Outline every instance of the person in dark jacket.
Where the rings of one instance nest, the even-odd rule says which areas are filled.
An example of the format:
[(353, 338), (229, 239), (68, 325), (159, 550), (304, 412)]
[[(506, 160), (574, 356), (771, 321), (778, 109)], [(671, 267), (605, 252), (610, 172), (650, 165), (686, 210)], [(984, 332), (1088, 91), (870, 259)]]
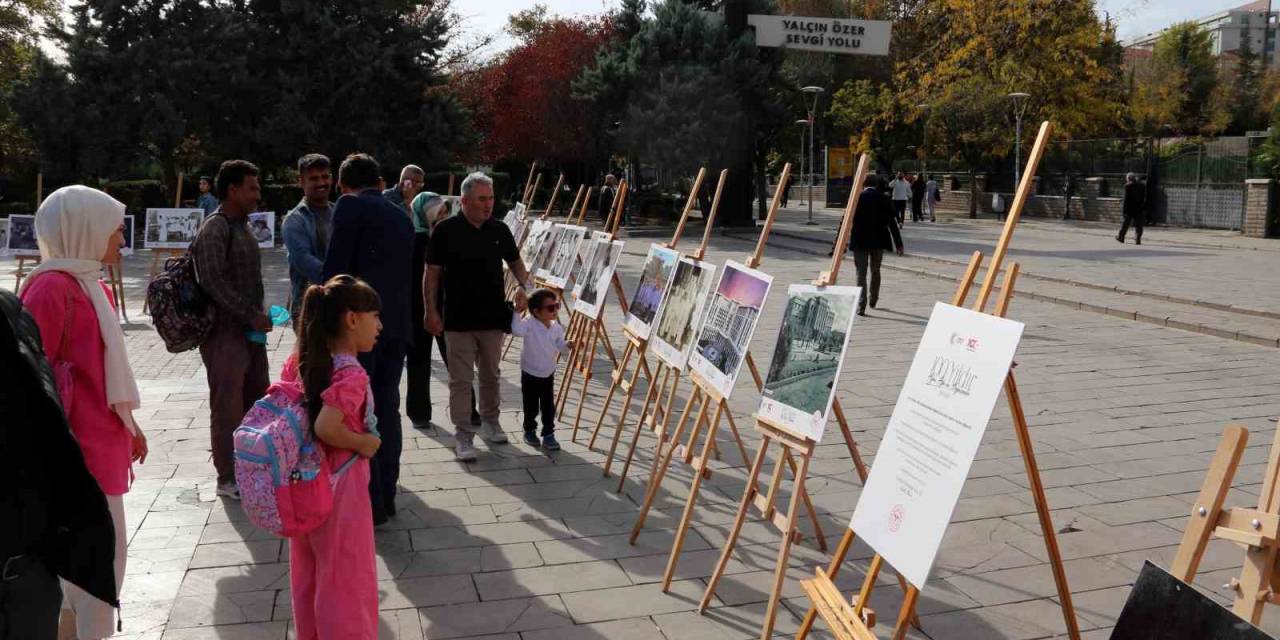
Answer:
[(926, 192), (926, 185), (922, 174), (918, 173), (911, 178), (911, 194), (912, 222), (921, 222), (924, 220), (923, 213), (923, 205)]
[[(864, 291), (859, 300), (859, 315), (864, 315), (867, 302), (874, 309), (877, 305), (879, 297), (881, 261), (885, 250), (894, 250), (901, 256), (905, 250), (893, 206), (887, 196), (880, 189), (882, 179), (878, 176), (869, 176), (856, 208), (848, 249), (853, 252), (858, 284)], [(870, 272), (870, 286), (868, 290), (868, 268)]]
[(1134, 173), (1130, 172), (1126, 176), (1126, 183), (1124, 188), (1123, 205), (1123, 222), (1117, 237), (1118, 242), (1124, 243), (1127, 232), (1131, 224), (1135, 227), (1135, 244), (1141, 245), (1145, 218), (1146, 203), (1145, 198), (1145, 185), (1139, 181)]
[(359, 357), (369, 377), (382, 444), (371, 462), (370, 490), (374, 524), (380, 524), (395, 514), (395, 497), (402, 446), (399, 385), (405, 366), (407, 345), (412, 339), (410, 321), (413, 262), (414, 228), (409, 215), (382, 196), (383, 181), (377, 161), (367, 154), (357, 153), (346, 157), (339, 170), (339, 185), (343, 193), (335, 205), (331, 236), (324, 266), (324, 280), (340, 274), (352, 275), (370, 284), (382, 300), (381, 320), (383, 329), (373, 350)]
[(50, 365), (45, 358), (38, 327), (14, 294), (0, 289), (0, 361), (7, 363), (0, 370), (0, 415), (24, 417), (20, 420), (0, 420), (0, 450), (14, 453), (0, 469), (0, 543), (0, 640), (21, 640), (57, 637), (62, 595), (59, 576), (112, 606), (119, 607), (114, 571), (115, 533), (105, 494), (89, 471), (64, 415)]

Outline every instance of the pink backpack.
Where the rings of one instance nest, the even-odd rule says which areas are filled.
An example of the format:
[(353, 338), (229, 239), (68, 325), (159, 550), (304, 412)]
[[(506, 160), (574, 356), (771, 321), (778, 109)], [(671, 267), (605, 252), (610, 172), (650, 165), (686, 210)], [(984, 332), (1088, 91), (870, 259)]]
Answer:
[[(257, 401), (234, 432), (234, 450), (235, 470), (243, 508), (252, 524), (280, 536), (295, 537), (311, 532), (327, 519), (333, 507), (333, 488), (340, 477), (357, 458), (355, 453), (336, 470), (331, 472), (323, 445), (313, 434), (301, 385), (288, 382), (277, 382), (269, 388), (265, 397)], [(360, 366), (354, 358), (335, 360), (335, 371), (343, 366)], [(366, 401), (366, 413), (372, 413), (372, 401)]]

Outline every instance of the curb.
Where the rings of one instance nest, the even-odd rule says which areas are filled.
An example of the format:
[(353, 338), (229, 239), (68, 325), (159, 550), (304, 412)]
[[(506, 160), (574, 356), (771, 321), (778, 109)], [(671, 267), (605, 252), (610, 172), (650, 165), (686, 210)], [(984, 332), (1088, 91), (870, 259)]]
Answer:
[[(1227, 330), (1209, 325), (1195, 324), (1182, 321), (1169, 317), (1154, 316), (1131, 310), (1115, 308), (1041, 294), (1025, 290), (1018, 290), (1018, 296), (1042, 302), (1052, 303), (1074, 309), (1170, 328), (1242, 342), (1257, 346), (1280, 348), (1280, 338), (1270, 338), (1247, 333)], [(883, 263), (881, 267), (896, 271), (952, 282), (959, 282), (960, 277), (937, 273), (925, 270)], [(782, 248), (812, 255), (825, 255), (825, 252), (790, 246)], [(774, 229), (773, 234), (810, 243), (817, 242)], [(751, 240), (727, 233), (726, 236), (741, 240)], [(942, 263), (959, 264), (948, 260), (933, 259)], [(1110, 291), (1113, 289), (1094, 285), (1093, 288)], [(1019, 277), (1030, 275), (1025, 272), (1020, 272)], [(1000, 290), (1000, 286), (996, 285), (992, 290)]]

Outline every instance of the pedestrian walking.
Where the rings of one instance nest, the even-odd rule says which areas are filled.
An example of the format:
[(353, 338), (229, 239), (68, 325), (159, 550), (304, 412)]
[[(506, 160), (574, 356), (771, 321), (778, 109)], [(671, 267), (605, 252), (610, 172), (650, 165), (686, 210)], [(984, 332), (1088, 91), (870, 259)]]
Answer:
[[(0, 405), (7, 415), (22, 418), (0, 420), (0, 450), (12, 452), (0, 469), (0, 565), (4, 571), (0, 586), (0, 640), (27, 640), (59, 637), (59, 616), (63, 599), (59, 578), (111, 608), (118, 606), (117, 535), (104, 491), (87, 466), (81, 444), (69, 428), (53, 370), (44, 355), (40, 328), (15, 294), (0, 288), (0, 363)], [(76, 635), (69, 627), (63, 637)]]
[(936, 222), (936, 206), (941, 200), (939, 185), (931, 176), (927, 176), (924, 201), (925, 211), (930, 222)]
[[(124, 494), (130, 489), (133, 462), (145, 462), (148, 442), (132, 416), (140, 406), (140, 395), (127, 355), (123, 333), (107, 288), (100, 279), (103, 264), (117, 264), (121, 246), (125, 205), (97, 189), (75, 185), (58, 189), (42, 203), (34, 219), (41, 252), (41, 262), (24, 281), (20, 295), (39, 329), (46, 359), (50, 362), (67, 419), (88, 467), (106, 497), (115, 533), (113, 572), (117, 594), (124, 580), (129, 530), (125, 522)], [(84, 640), (110, 637), (116, 630), (115, 603), (104, 602), (72, 583), (62, 584), (66, 603), (62, 628)]]
[(892, 202), (892, 210), (900, 227), (905, 223), (905, 212), (911, 197), (911, 184), (907, 181), (904, 172), (898, 172), (894, 180), (890, 181), (888, 188), (891, 194)]
[(396, 514), (395, 498), (402, 446), (399, 385), (404, 370), (407, 345), (411, 339), (410, 302), (414, 231), (409, 215), (384, 198), (379, 164), (368, 154), (358, 153), (348, 156), (339, 167), (339, 185), (343, 193), (334, 207), (333, 230), (324, 267), (325, 282), (337, 275), (347, 274), (367, 282), (378, 294), (383, 304), (381, 315), (383, 329), (373, 350), (360, 354), (359, 359), (369, 376), (382, 444), (372, 461), (370, 489), (373, 520), (378, 525)]
[(916, 173), (910, 178), (911, 188), (911, 202), (912, 218), (913, 222), (922, 222), (924, 219), (923, 206), (926, 190), (926, 186), (922, 174)]
[(281, 380), (306, 398), (307, 411), (316, 437), (323, 445), (330, 469), (341, 470), (333, 486), (333, 508), (327, 519), (313, 531), (290, 539), (289, 562), (293, 621), (299, 640), (317, 640), (321, 638), (377, 638), (378, 621), (378, 589), (373, 526), (370, 519), (370, 461), (381, 445), (369, 403), (373, 402), (369, 377), (356, 358), (374, 349), (381, 329), (379, 295), (367, 284), (345, 274), (308, 288), (304, 299), (302, 323), (296, 349), (287, 362)]
[[(535, 447), (540, 446), (549, 452), (561, 449), (554, 435), (555, 424), (554, 381), (558, 355), (570, 353), (563, 326), (557, 321), (561, 303), (554, 292), (540, 288), (529, 297), (527, 303), (528, 316), (521, 318), (519, 307), (512, 313), (512, 334), (523, 339), (520, 359), (521, 373), (521, 389), (524, 418), (524, 442)], [(536, 430), (539, 415), (542, 422), (541, 434)]]
[[(858, 286), (862, 288), (863, 294), (859, 301), (858, 315), (865, 315), (866, 304), (875, 309), (879, 301), (881, 261), (885, 250), (895, 250), (901, 256), (905, 251), (895, 214), (885, 196), (880, 190), (882, 179), (878, 176), (870, 176), (860, 197), (855, 214), (848, 248), (853, 252)], [(868, 273), (871, 279), (868, 288)]]
[(198, 183), (198, 188), (201, 195), (197, 198), (196, 205), (203, 210), (206, 216), (211, 214), (219, 207), (219, 200), (213, 193), (213, 184), (211, 180), (208, 176), (201, 176)]
[(791, 189), (794, 179), (792, 176), (788, 175), (781, 185), (779, 185), (782, 190), (782, 202), (781, 206), (784, 208), (787, 207), (789, 202)]
[[(494, 198), (492, 179), (477, 171), (467, 176), (462, 183), (462, 215), (443, 220), (432, 232), (424, 281), (425, 326), (432, 335), (445, 334), (448, 344), (447, 365), (449, 373), (450, 416), (455, 428), (455, 451), (458, 461), (475, 461), (474, 435), (479, 432), (489, 443), (498, 444), (508, 442), (499, 421), (500, 412), (499, 367), (503, 332), (510, 324), (510, 310), (505, 302), (503, 265), (504, 260), (523, 288), (516, 293), (517, 304), (527, 300), (527, 294), (533, 287), (510, 230), (492, 217)], [(470, 422), (471, 389), (478, 369), (478, 404), (482, 424), (478, 430)], [(442, 287), (444, 295), (442, 311), (437, 294)]]
[(1132, 223), (1135, 230), (1135, 244), (1141, 245), (1146, 214), (1145, 185), (1139, 181), (1134, 173), (1126, 173), (1126, 182), (1124, 190), (1122, 209), (1123, 213), (1123, 221), (1116, 239), (1123, 244), (1128, 230)]
[(597, 204), (598, 214), (603, 222), (607, 220), (612, 210), (615, 198), (617, 194), (618, 184), (617, 178), (612, 174), (606, 174), (603, 185), (601, 188)]
[(266, 333), (272, 330), (272, 322), (263, 310), (264, 294), (259, 248), (247, 224), (248, 214), (256, 210), (260, 195), (257, 167), (244, 160), (228, 160), (221, 165), (214, 183), (221, 203), (214, 214), (205, 219), (190, 248), (201, 286), (216, 310), (214, 325), (200, 349), (210, 391), (210, 431), (212, 456), (217, 475), (217, 495), (239, 500), (233, 456), (233, 433), (254, 403), (265, 394), (269, 381), (266, 347)]
[(305, 155), (298, 160), (298, 181), (303, 193), (303, 198), (286, 216), (282, 224), (282, 233), (287, 252), (287, 259), (291, 286), (289, 308), (296, 327), (299, 319), (303, 294), (308, 286), (323, 283), (323, 268), (329, 240), (334, 206), (330, 199), (332, 184), (331, 164), (329, 158), (321, 154), (313, 153)]

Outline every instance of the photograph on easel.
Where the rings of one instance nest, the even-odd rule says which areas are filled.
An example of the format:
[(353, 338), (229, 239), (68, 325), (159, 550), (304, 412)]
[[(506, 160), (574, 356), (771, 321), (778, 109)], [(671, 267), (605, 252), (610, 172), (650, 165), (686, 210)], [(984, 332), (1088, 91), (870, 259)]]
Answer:
[(695, 333), (711, 288), (715, 281), (716, 265), (686, 257), (679, 261), (666, 302), (658, 319), (651, 343), (654, 352), (670, 366), (683, 370), (693, 346)]
[(723, 396), (729, 396), (734, 386), (771, 285), (773, 277), (731, 260), (726, 262), (718, 284), (707, 303), (695, 347), (689, 359), (689, 369), (697, 373)]
[(134, 217), (129, 214), (125, 214), (123, 222), (123, 244), (120, 250), (120, 256), (128, 256), (134, 254)]
[[(611, 234), (600, 231), (592, 231), (583, 241), (580, 245), (579, 250), (579, 260), (575, 262), (570, 277), (575, 283), (579, 282), (584, 271), (590, 262), (591, 257), (590, 253), (596, 245), (596, 243), (602, 241), (606, 243), (611, 240)], [(569, 292), (571, 296), (575, 296), (578, 288), (576, 283), (573, 289)]]
[(0, 256), (5, 256), (9, 255), (8, 243), (9, 231), (9, 221), (6, 217), (5, 219), (0, 219)]
[(551, 229), (552, 222), (535, 218), (529, 225), (526, 237), (521, 245), (521, 259), (528, 271), (533, 272), (533, 262)]
[(659, 311), (670, 285), (680, 253), (657, 244), (651, 244), (641, 274), (640, 279), (628, 310), (625, 326), (632, 334), (642, 339), (648, 339), (653, 322)]
[(600, 309), (605, 298), (624, 244), (622, 241), (596, 241), (586, 263), (588, 266), (584, 276), (576, 281), (572, 295), (575, 299), (574, 310), (594, 320), (599, 318)]
[(527, 265), (530, 274), (536, 275), (548, 262), (551, 256), (555, 251), (561, 235), (560, 230), (560, 225), (554, 224), (550, 224), (534, 256), (531, 264)]
[(581, 226), (563, 225), (559, 227), (559, 233), (554, 254), (549, 259), (544, 268), (536, 275), (552, 287), (563, 289), (566, 285), (579, 254), (579, 248), (586, 234), (586, 228)]
[(939, 302), (934, 307), (899, 394), (867, 480), (858, 501), (849, 527), (917, 589), (924, 587), (1021, 339), (1023, 323)]
[(40, 255), (34, 221), (35, 215), (17, 214), (8, 216), (9, 226), (6, 246), (9, 255), (23, 257), (32, 257)]
[(820, 442), (828, 419), (861, 292), (860, 287), (842, 286), (818, 287), (806, 284), (794, 284), (789, 287), (787, 302), (763, 388), (759, 415), (793, 429), (816, 442)]
[(268, 249), (274, 247), (275, 235), (275, 212), (255, 212), (248, 215), (248, 223), (250, 231), (259, 247)]
[(144, 247), (150, 249), (186, 249), (195, 238), (204, 215), (203, 209), (150, 208), (146, 210), (146, 220), (144, 240)]

